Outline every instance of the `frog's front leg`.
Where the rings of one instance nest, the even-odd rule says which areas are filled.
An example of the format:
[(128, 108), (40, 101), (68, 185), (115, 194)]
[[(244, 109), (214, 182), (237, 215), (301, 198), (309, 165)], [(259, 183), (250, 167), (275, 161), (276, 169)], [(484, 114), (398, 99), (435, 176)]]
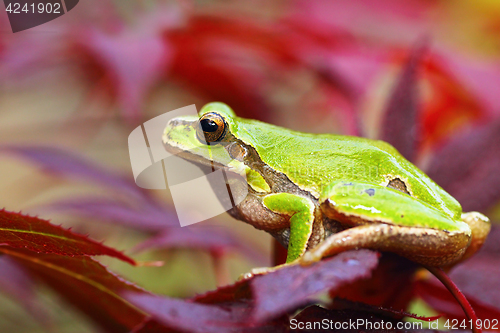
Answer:
[(300, 257), (306, 250), (310, 238), (313, 231), (313, 226), (315, 217), (314, 213), (315, 205), (310, 199), (296, 195), (287, 193), (278, 193), (276, 194), (271, 194), (264, 197), (263, 202), (267, 208), (274, 212), (290, 216), (290, 235), (288, 245), (288, 251), (286, 263), (292, 262)]
[(442, 266), (452, 264), (462, 257), (469, 244), (471, 237), (471, 228), (461, 220), (451, 218), (432, 206), (397, 190), (378, 185), (347, 182), (340, 182), (327, 187), (320, 200), (322, 212), (329, 218), (337, 221), (350, 228), (331, 236), (314, 248), (305, 253), (299, 261), (303, 264), (309, 264), (327, 256), (353, 249), (366, 248), (376, 250), (393, 252), (419, 263), (431, 266)]
[(286, 193), (278, 193), (276, 194), (270, 194), (264, 197), (263, 203), (267, 208), (273, 212), (290, 216), (290, 234), (288, 244), (288, 251), (286, 263), (273, 267), (261, 267), (252, 269), (249, 273), (243, 274), (240, 279), (247, 279), (253, 276), (272, 272), (292, 264), (296, 264), (296, 260), (306, 251), (308, 243), (312, 235), (315, 216), (314, 214), (315, 206), (313, 202), (306, 198), (292, 194)]

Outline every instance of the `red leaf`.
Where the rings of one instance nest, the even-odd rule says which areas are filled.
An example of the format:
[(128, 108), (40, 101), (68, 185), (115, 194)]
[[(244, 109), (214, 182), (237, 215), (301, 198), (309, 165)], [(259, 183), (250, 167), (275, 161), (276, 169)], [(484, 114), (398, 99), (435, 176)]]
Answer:
[(417, 136), (417, 130), (416, 126), (418, 111), (417, 72), (421, 59), (426, 49), (426, 44), (421, 43), (414, 48), (403, 70), (392, 91), (382, 123), (382, 127), (381, 139), (391, 144), (405, 157), (410, 160), (414, 159), (416, 151)]
[(461, 203), (464, 211), (485, 211), (500, 200), (500, 175), (498, 171), (500, 167), (500, 125), (500, 118), (485, 126), (477, 127), (470, 131), (454, 138), (446, 145), (436, 152), (428, 167), (427, 174), (452, 195)]
[(74, 233), (61, 227), (50, 224), (48, 221), (33, 217), (1, 210), (0, 213), (0, 244), (19, 249), (25, 249), (39, 253), (52, 254), (71, 256), (81, 256), (106, 255), (120, 259), (129, 263), (135, 265), (135, 261), (120, 252), (92, 240), (87, 237), (80, 235)]
[(269, 118), (270, 106), (264, 97), (266, 83), (271, 80), (269, 75), (293, 62), (285, 42), (270, 29), (260, 27), (252, 22), (219, 17), (199, 16), (193, 16), (185, 29), (167, 32), (165, 36), (166, 42), (175, 46), (176, 51), (169, 74), (174, 79), (200, 93), (202, 97), (208, 100), (222, 100), (240, 113), (238, 115), (259, 119)]
[(80, 52), (85, 52), (92, 61), (102, 68), (104, 73), (112, 82), (117, 99), (124, 113), (126, 119), (135, 123), (140, 119), (140, 112), (143, 100), (148, 91), (160, 78), (161, 72), (170, 63), (172, 52), (168, 44), (163, 42), (158, 32), (145, 31), (139, 32), (131, 30), (111, 35), (98, 30), (86, 29), (79, 37)]
[(143, 290), (109, 272), (105, 267), (89, 257), (70, 257), (47, 254), (40, 254), (22, 249), (18, 249), (0, 246), (0, 252), (10, 256), (27, 269), (36, 277), (40, 279), (57, 292), (65, 299), (87, 315), (109, 332), (128, 332), (142, 323), (148, 315), (134, 306), (120, 296), (121, 291), (145, 292)]
[(283, 268), (268, 274), (255, 277), (251, 282), (252, 289), (255, 301), (255, 306), (252, 317), (257, 321), (262, 322), (303, 305), (311, 301), (312, 297), (319, 293), (337, 289), (352, 281), (370, 276), (371, 271), (375, 268), (378, 262), (378, 256), (376, 252), (366, 250), (343, 252), (332, 258), (324, 260), (308, 267), (297, 265)]
[(288, 250), (282, 245), (274, 238), (272, 240), (272, 262), (273, 266), (284, 264), (286, 261)]
[(423, 101), (422, 110), (419, 121), (422, 125), (420, 129), (420, 148), (425, 149), (434, 145), (439, 144), (472, 123), (485, 119), (485, 109), (477, 97), (473, 95), (463, 83), (457, 79), (455, 73), (448, 68), (448, 63), (454, 59), (447, 57), (443, 57), (437, 53), (433, 52), (423, 61), (422, 82), (428, 88), (422, 93)]

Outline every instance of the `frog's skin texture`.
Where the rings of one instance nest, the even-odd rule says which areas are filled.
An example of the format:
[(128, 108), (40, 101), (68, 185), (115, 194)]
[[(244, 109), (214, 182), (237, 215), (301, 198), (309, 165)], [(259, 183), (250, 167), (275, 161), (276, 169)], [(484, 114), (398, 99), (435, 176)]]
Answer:
[(476, 252), (482, 245), (490, 229), (489, 219), (478, 212), (463, 213), (459, 203), (415, 166), (405, 159), (390, 145), (384, 142), (349, 136), (301, 133), (254, 120), (240, 118), (224, 103), (211, 103), (202, 108), (198, 117), (181, 117), (170, 120), (164, 132), (163, 141), (167, 150), (201, 166), (217, 166), (234, 173), (247, 175), (248, 193), (244, 200), (229, 211), (232, 216), (269, 233), (288, 249), (287, 263), (309, 264), (346, 250), (364, 248), (393, 252), (421, 264), (438, 267), (452, 265)]

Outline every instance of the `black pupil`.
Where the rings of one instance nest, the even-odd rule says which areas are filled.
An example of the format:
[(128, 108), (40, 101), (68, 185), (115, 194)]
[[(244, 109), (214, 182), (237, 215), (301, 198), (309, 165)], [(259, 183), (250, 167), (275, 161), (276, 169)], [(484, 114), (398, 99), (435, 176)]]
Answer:
[(200, 121), (201, 127), (204, 132), (213, 132), (217, 131), (218, 127), (218, 125), (212, 120), (208, 119), (204, 119)]

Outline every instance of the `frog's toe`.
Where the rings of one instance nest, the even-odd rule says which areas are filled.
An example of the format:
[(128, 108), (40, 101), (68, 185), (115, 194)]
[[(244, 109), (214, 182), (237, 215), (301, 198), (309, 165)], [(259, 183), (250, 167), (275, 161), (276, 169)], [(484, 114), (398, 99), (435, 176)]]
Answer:
[(251, 269), (251, 271), (240, 275), (240, 276), (237, 281), (241, 281), (253, 278), (255, 276), (259, 275), (263, 275), (273, 271), (276, 270), (276, 267), (259, 267)]
[(307, 266), (319, 261), (322, 259), (322, 256), (315, 251), (306, 251), (299, 260), (299, 264), (303, 266)]
[(467, 213), (463, 213), (461, 217), (463, 222), (464, 222), (470, 226), (472, 239), (470, 244), (467, 249), (462, 259), (463, 260), (471, 256), (481, 248), (484, 243), (491, 228), (491, 224), (488, 218), (482, 214), (478, 212), (469, 212)]
[(237, 281), (242, 281), (250, 279), (255, 275), (252, 272), (242, 273), (238, 278)]

